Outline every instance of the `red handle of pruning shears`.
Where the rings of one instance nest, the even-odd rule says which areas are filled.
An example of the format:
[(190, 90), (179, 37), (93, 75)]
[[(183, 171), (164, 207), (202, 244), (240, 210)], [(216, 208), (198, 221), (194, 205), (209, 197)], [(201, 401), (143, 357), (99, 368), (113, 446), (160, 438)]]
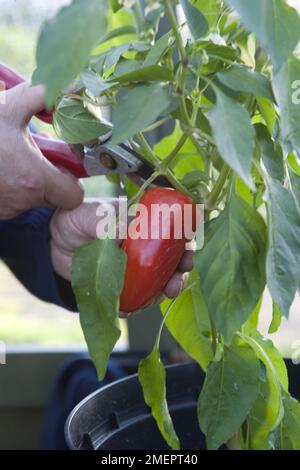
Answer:
[(84, 178), (88, 176), (88, 175), (83, 165), (83, 162), (75, 155), (67, 144), (62, 141), (47, 138), (37, 134), (32, 134), (33, 139), (45, 157), (49, 161), (54, 165), (58, 167), (62, 167), (68, 170), (72, 174), (78, 178)]
[[(8, 67), (2, 64), (0, 64), (0, 81), (4, 82), (5, 88), (7, 90), (12, 88), (22, 83), (26, 80), (19, 75)], [(39, 113), (38, 113), (36, 117), (37, 117), (44, 122), (51, 124), (52, 122), (52, 113), (45, 110), (44, 110)]]

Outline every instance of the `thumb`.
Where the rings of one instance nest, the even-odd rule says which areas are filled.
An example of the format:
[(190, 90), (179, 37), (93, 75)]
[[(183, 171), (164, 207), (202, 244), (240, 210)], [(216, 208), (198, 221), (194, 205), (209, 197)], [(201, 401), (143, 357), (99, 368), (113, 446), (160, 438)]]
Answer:
[(13, 100), (18, 111), (15, 115), (19, 117), (22, 125), (27, 125), (33, 116), (43, 110), (45, 106), (45, 90), (44, 86), (40, 85), (31, 87), (27, 82), (16, 87), (10, 91), (13, 97)]
[(74, 176), (69, 173), (66, 173), (55, 167), (46, 160), (42, 160), (45, 166), (44, 170), (44, 194), (45, 202), (54, 207), (66, 210), (71, 210), (77, 207), (82, 203), (84, 196), (84, 190), (81, 184)]

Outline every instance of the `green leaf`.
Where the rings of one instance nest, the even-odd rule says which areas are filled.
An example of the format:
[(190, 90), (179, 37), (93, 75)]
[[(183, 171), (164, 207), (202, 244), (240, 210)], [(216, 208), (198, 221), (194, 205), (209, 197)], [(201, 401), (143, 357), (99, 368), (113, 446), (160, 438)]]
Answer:
[(298, 209), (298, 210), (300, 214), (300, 176), (295, 173), (292, 168), (288, 167), (288, 171), (291, 185), (291, 191)]
[(239, 429), (245, 420), (249, 412), (259, 393), (259, 377), (260, 371), (259, 362), (250, 346), (236, 339), (230, 348), (225, 347), (223, 356), (220, 361), (211, 363), (208, 369), (204, 385), (199, 398), (198, 407), (198, 416), (201, 429), (206, 436), (208, 449), (213, 450), (217, 449), (223, 444), (227, 442)]
[(237, 91), (251, 93), (255, 96), (259, 96), (264, 97), (273, 102), (274, 102), (274, 97), (272, 89), (270, 80), (265, 76), (246, 67), (241, 65), (234, 65), (223, 72), (219, 72), (217, 75), (218, 79), (226, 86), (232, 90)]
[[(218, 44), (215, 43), (211, 41), (197, 41), (197, 46), (201, 46), (206, 52), (209, 57), (211, 62), (214, 59), (220, 61), (223, 59), (227, 61), (231, 61), (238, 60), (238, 57), (237, 50), (232, 47), (226, 45)], [(215, 59), (216, 56), (219, 59)]]
[(252, 328), (257, 328), (259, 320), (259, 316), (262, 304), (263, 296), (262, 296), (258, 302), (257, 306), (255, 308), (248, 319), (246, 325), (250, 324)]
[(279, 431), (279, 450), (300, 450), (300, 405), (298, 401), (293, 398), (287, 393), (283, 394), (284, 417), (280, 424)]
[(255, 144), (254, 135), (254, 130), (249, 115), (244, 107), (240, 104), (227, 96), (220, 90), (216, 89), (217, 104), (210, 110), (206, 114), (211, 126), (218, 150), (223, 159), (244, 181), (253, 190), (254, 186), (250, 176), (251, 162)]
[(193, 5), (200, 10), (205, 17), (208, 22), (210, 27), (216, 24), (219, 16), (220, 10), (220, 5), (218, 4), (218, 0), (192, 0)]
[(172, 36), (172, 32), (170, 31), (157, 40), (155, 44), (151, 48), (144, 62), (144, 66), (148, 66), (157, 64), (166, 51), (172, 44), (174, 42), (174, 38)]
[[(205, 371), (212, 358), (211, 341), (209, 337), (210, 329), (210, 322), (206, 306), (204, 302), (199, 283), (199, 278), (194, 270), (190, 275), (188, 284), (185, 290), (176, 301), (171, 311), (166, 320), (166, 326), (175, 339), (191, 358), (198, 362), (201, 368)], [(166, 299), (160, 306), (163, 315), (165, 315), (173, 300)]]
[(45, 22), (40, 34), (36, 54), (37, 68), (33, 76), (33, 84), (43, 83), (47, 89), (46, 101), (47, 107), (51, 107), (59, 93), (73, 81), (88, 62), (89, 55), (92, 49), (95, 45), (99, 36), (104, 34), (106, 27), (106, 12), (107, 4), (105, 0), (91, 0), (87, 3), (86, 0), (73, 0), (71, 4), (62, 8), (54, 18)]
[(190, 31), (195, 40), (201, 37), (205, 36), (209, 29), (209, 25), (205, 17), (197, 7), (193, 6), (192, 0), (180, 0), (187, 22)]
[(287, 151), (300, 149), (300, 116), (299, 85), (295, 88), (295, 84), (299, 83), (300, 71), (300, 61), (293, 56), (290, 56), (286, 62), (273, 76), (273, 88), (279, 108), (280, 116), (280, 124), (283, 143)]
[(119, 76), (124, 75), (130, 72), (137, 70), (141, 68), (143, 64), (142, 62), (136, 60), (130, 59), (121, 58), (117, 64), (116, 65), (114, 71), (114, 75)]
[(271, 102), (265, 98), (259, 97), (256, 98), (256, 99), (261, 115), (265, 122), (267, 127), (270, 134), (271, 135), (273, 135), (274, 128), (276, 120), (276, 112), (275, 108)]
[(108, 32), (102, 37), (98, 43), (98, 45), (115, 38), (125, 35), (136, 34), (136, 27), (133, 25), (124, 25), (112, 30)]
[(290, 167), (292, 169), (296, 176), (300, 176), (300, 161), (296, 153), (290, 152), (287, 157), (287, 160)]
[(115, 241), (107, 238), (108, 239), (100, 239), (82, 246), (76, 250), (73, 260), (72, 273), (72, 284), (80, 314), (80, 321), (88, 347), (89, 353), (95, 365), (99, 378), (102, 379), (105, 375), (107, 366), (107, 362), (114, 347), (121, 334), (118, 315), (119, 315), (119, 296), (122, 289), (126, 263), (126, 256), (117, 245)]
[(266, 178), (267, 189), (265, 197), (268, 209), (268, 218), (269, 244), (267, 258), (267, 284), (274, 301), (285, 316), (288, 316), (290, 307), (293, 301), (299, 285), (300, 273), (300, 215), (293, 197), (291, 193), (278, 182), (267, 177)]
[(129, 91), (121, 97), (114, 109), (112, 119), (114, 127), (111, 143), (118, 143), (122, 142), (128, 138), (133, 136), (139, 131), (143, 130), (155, 121), (162, 113), (168, 109), (171, 104), (171, 97), (168, 88), (162, 87), (160, 83), (152, 83), (154, 84), (142, 85), (137, 87)]
[(102, 78), (97, 74), (92, 71), (88, 70), (82, 72), (80, 76), (84, 86), (88, 90), (96, 97), (100, 96), (104, 91), (108, 89), (113, 87), (116, 83), (112, 82), (113, 81), (108, 81)]
[[(178, 153), (176, 157), (173, 161), (171, 167), (174, 172), (175, 176), (179, 178), (183, 178), (186, 174), (196, 170), (204, 170), (204, 165), (201, 156), (191, 140), (187, 139), (185, 143)], [(177, 121), (174, 131), (169, 135), (165, 137), (159, 142), (154, 146), (154, 151), (157, 156), (161, 159), (165, 159), (174, 148), (182, 136), (183, 134)]]
[(285, 181), (284, 180), (284, 169), (283, 156), (279, 149), (275, 147), (275, 143), (271, 138), (269, 133), (266, 127), (262, 124), (256, 124), (255, 127), (257, 139), (260, 146), (261, 156), (262, 160), (267, 171), (271, 178), (275, 179), (281, 182)]
[(169, 413), (166, 397), (165, 372), (164, 366), (161, 362), (158, 349), (155, 347), (150, 355), (145, 359), (140, 362), (138, 372), (139, 380), (143, 389), (144, 397), (146, 404), (151, 408), (152, 414), (157, 423), (161, 433), (168, 444), (173, 450), (180, 450), (180, 444), (173, 425), (171, 417)]
[(122, 9), (124, 5), (121, 1), (117, 0), (109, 0), (110, 4), (111, 7), (114, 13), (115, 13), (121, 9)]
[(273, 302), (273, 305), (272, 320), (268, 330), (268, 334), (272, 334), (278, 331), (279, 328), (281, 324), (283, 314), (282, 316), (282, 314), (278, 306)]
[[(81, 100), (65, 97), (58, 104), (53, 114), (53, 123), (56, 133), (66, 142), (70, 144), (84, 143), (106, 134), (111, 131), (112, 125), (99, 116), (99, 118), (90, 112), (83, 104)], [(98, 113), (98, 109), (94, 111)]]
[(116, 46), (112, 47), (105, 51), (91, 57), (91, 63), (96, 71), (100, 72), (103, 67), (104, 72), (108, 72), (114, 66), (118, 63), (123, 54), (129, 51), (140, 52), (147, 52), (151, 47), (150, 43), (135, 41), (131, 42), (133, 41)]
[(248, 318), (255, 308), (261, 296), (265, 286), (265, 262), (266, 240), (266, 229), (263, 219), (254, 209), (241, 199), (233, 195), (227, 207), (219, 217), (205, 224), (205, 247), (195, 255), (195, 264), (200, 276), (203, 294), (208, 310), (218, 329), (224, 337), (225, 343), (229, 344), (234, 334)]
[(282, 419), (283, 415), (282, 394), (282, 390), (288, 391), (288, 379), (286, 367), (281, 355), (276, 349), (271, 341), (263, 339), (260, 333), (252, 328), (248, 328), (247, 335), (243, 337), (253, 349), (266, 368), (266, 378), (260, 379), (260, 392), (249, 414), (248, 421), (250, 437), (250, 449), (255, 450), (268, 450), (270, 447), (270, 438), (271, 432), (278, 426)]
[(122, 83), (127, 82), (131, 83), (134, 82), (157, 81), (171, 81), (173, 78), (173, 72), (169, 69), (165, 67), (162, 67), (158, 65), (150, 65), (152, 66), (140, 67), (140, 68), (118, 76), (114, 75), (111, 80), (112, 82), (116, 81)]
[(143, 31), (153, 30), (156, 32), (161, 18), (164, 13), (164, 6), (162, 5), (157, 6), (159, 7), (150, 10), (145, 16), (143, 27)]
[[(131, 43), (125, 43), (115, 47), (110, 48), (109, 51), (104, 54), (105, 56), (104, 70), (105, 72), (110, 69), (113, 65), (117, 64), (123, 54), (128, 51), (131, 47)], [(102, 53), (101, 56), (103, 55)]]
[(286, 366), (281, 354), (276, 348), (271, 340), (263, 338), (260, 332), (250, 327), (248, 324), (245, 332), (249, 337), (243, 336), (243, 337), (250, 345), (255, 351), (260, 360), (264, 363), (267, 369), (270, 368), (274, 376), (276, 376), (277, 380), (280, 385), (279, 389), (283, 387), (283, 390), (288, 391), (288, 376)]
[(298, 13), (292, 8), (288, 6), (285, 0), (253, 0), (249, 1), (241, 0), (226, 0), (229, 5), (236, 10), (247, 29), (254, 33), (258, 39), (261, 45), (269, 54), (275, 67), (278, 68), (285, 62), (288, 55), (293, 52), (300, 38), (300, 19)]

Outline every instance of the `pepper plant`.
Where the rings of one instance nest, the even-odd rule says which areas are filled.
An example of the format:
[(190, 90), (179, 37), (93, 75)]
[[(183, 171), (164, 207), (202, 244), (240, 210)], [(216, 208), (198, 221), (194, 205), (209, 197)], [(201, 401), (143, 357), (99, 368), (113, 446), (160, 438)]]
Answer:
[[(91, 140), (111, 129), (113, 144), (129, 140), (134, 148), (154, 164), (158, 174), (165, 174), (172, 186), (205, 206), (205, 238), (203, 248), (195, 254), (195, 268), (184, 291), (178, 299), (162, 301), (163, 323), (186, 353), (197, 362), (207, 375), (198, 404), (199, 425), (206, 436), (207, 449), (217, 449), (225, 443), (229, 448), (252, 449), (300, 449), (300, 405), (289, 393), (285, 363), (271, 341), (264, 338), (257, 329), (263, 292), (268, 288), (273, 299), (273, 317), (269, 330), (270, 335), (279, 329), (282, 317), (288, 318), (291, 305), (300, 287), (300, 61), (296, 48), (300, 38), (300, 19), (298, 13), (283, 0), (149, 0), (142, 4), (137, 0), (74, 0), (42, 27), (37, 48), (37, 66), (32, 82), (45, 84), (47, 88), (47, 107), (54, 107), (54, 127), (60, 137), (72, 145)], [(73, 287), (77, 298), (81, 321), (90, 352), (100, 377), (104, 376), (108, 358), (120, 334), (119, 301), (126, 262), (125, 256), (113, 240), (97, 240), (78, 249), (73, 262)], [(139, 376), (146, 402), (150, 406), (160, 431), (171, 448), (178, 449), (180, 445), (167, 405), (164, 368), (159, 355), (160, 329), (153, 351), (139, 366)], [(174, 122), (174, 131), (151, 147), (147, 133), (169, 122)], [(115, 177), (131, 197), (142, 192), (126, 178)], [(108, 106), (112, 109), (111, 122), (103, 119), (101, 110)], [(161, 24), (168, 30), (161, 35)]]

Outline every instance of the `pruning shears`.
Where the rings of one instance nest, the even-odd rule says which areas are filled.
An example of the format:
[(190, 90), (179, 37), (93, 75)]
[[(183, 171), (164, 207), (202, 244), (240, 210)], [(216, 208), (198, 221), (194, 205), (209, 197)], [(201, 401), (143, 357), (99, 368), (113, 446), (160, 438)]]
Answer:
[[(65, 168), (71, 173), (78, 178), (84, 178), (93, 176), (104, 175), (118, 174), (127, 176), (137, 184), (142, 185), (144, 181), (151, 177), (155, 170), (154, 166), (140, 154), (133, 150), (128, 142), (116, 145), (110, 142), (111, 136), (111, 131), (103, 136), (100, 136), (93, 141), (75, 145), (71, 147), (62, 141), (44, 137), (38, 134), (32, 134), (32, 137), (46, 159), (56, 166)], [(10, 89), (24, 82), (23, 78), (5, 65), (0, 64), (0, 82), (2, 82), (2, 89)], [(52, 113), (47, 111), (43, 111), (35, 116), (48, 124), (52, 124)], [(171, 183), (162, 175), (156, 178), (153, 183), (162, 187), (171, 187)]]

